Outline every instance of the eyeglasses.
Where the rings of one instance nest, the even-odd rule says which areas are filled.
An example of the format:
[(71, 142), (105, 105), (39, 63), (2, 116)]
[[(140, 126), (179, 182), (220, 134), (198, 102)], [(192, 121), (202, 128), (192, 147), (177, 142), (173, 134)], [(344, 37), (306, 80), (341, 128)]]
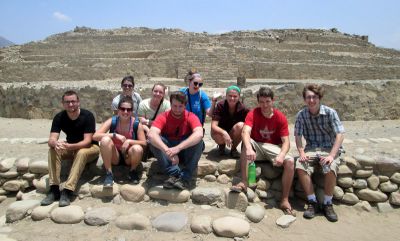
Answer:
[(63, 103), (69, 105), (70, 104), (74, 105), (77, 104), (78, 101), (74, 100), (70, 101), (63, 101)]
[(128, 108), (121, 107), (117, 108), (123, 112), (127, 111), (128, 112), (132, 112), (132, 108)]
[(203, 85), (203, 83), (197, 82), (193, 82), (194, 86), (197, 86), (202, 87)]
[(317, 95), (309, 95), (311, 96), (306, 96), (307, 101), (308, 100), (315, 99), (319, 99), (319, 96)]
[(127, 88), (133, 88), (133, 85), (129, 84), (123, 84), (122, 87)]

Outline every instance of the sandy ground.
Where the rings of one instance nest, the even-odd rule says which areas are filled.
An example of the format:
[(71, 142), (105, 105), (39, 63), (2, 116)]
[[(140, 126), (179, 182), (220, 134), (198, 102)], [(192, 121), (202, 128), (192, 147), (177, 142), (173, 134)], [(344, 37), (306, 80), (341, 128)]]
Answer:
[[(400, 236), (400, 212), (399, 208), (387, 213), (378, 213), (375, 207), (371, 212), (359, 211), (349, 205), (334, 205), (339, 217), (338, 223), (329, 223), (324, 216), (318, 216), (311, 220), (302, 219), (303, 205), (301, 201), (296, 200), (294, 204), (297, 211), (297, 220), (287, 229), (279, 228), (274, 222), (283, 214), (278, 208), (267, 208), (265, 217), (259, 224), (251, 223), (250, 235), (245, 239), (252, 240), (335, 240), (398, 240)], [(55, 224), (49, 219), (43, 221), (35, 222), (29, 218), (18, 222), (0, 227), (0, 240), (3, 234), (16, 240), (44, 241), (51, 240), (67, 241), (72, 240), (152, 240), (232, 240), (215, 236), (214, 234), (202, 235), (191, 233), (189, 225), (180, 233), (172, 233), (158, 232), (154, 230), (144, 231), (128, 231), (119, 229), (113, 224), (100, 227), (92, 227), (83, 223), (70, 225)], [(0, 157), (29, 157), (33, 159), (47, 159), (47, 144), (20, 144), (16, 138), (48, 138), (51, 120), (33, 120), (0, 118)], [(380, 138), (395, 139), (400, 137), (400, 120), (392, 120), (394, 121), (344, 122), (346, 130), (346, 146), (347, 154), (363, 149), (365, 154), (399, 156), (399, 142), (377, 143), (373, 142), (373, 138)], [(183, 204), (171, 204), (155, 201), (136, 203), (125, 203), (118, 205), (96, 199), (86, 198), (81, 200), (77, 199), (72, 203), (80, 206), (84, 209), (108, 206), (116, 210), (119, 214), (140, 213), (150, 217), (154, 217), (166, 211), (184, 211), (191, 217), (201, 214), (207, 214), (213, 217), (225, 216), (230, 214), (244, 216), (244, 213), (229, 209), (212, 207), (208, 209), (190, 202)], [(16, 198), (10, 197), (0, 204), (0, 217), (4, 215), (7, 207)], [(206, 185), (202, 181), (199, 185)], [(292, 124), (289, 130), (293, 130)], [(215, 186), (220, 184), (211, 184)]]

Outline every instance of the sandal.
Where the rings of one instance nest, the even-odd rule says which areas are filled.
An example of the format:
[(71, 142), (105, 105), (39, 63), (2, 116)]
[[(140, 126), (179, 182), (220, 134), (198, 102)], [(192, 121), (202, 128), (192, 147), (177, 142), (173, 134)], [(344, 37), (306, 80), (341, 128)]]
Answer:
[(230, 187), (230, 191), (239, 193), (242, 192), (246, 194), (247, 192), (247, 187), (241, 182), (237, 184), (238, 185), (232, 186)]

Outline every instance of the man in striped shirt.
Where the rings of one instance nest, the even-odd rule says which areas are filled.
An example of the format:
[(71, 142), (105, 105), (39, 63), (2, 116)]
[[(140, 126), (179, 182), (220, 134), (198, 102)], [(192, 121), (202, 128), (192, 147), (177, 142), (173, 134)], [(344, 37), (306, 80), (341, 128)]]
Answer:
[[(311, 176), (314, 171), (322, 171), (324, 175), (324, 201), (322, 206), (324, 214), (329, 221), (334, 222), (338, 220), (336, 213), (333, 209), (332, 202), (333, 191), (336, 184), (337, 171), (340, 163), (339, 156), (342, 150), (342, 144), (344, 137), (344, 128), (335, 110), (320, 103), (324, 93), (322, 86), (314, 84), (309, 84), (303, 88), (303, 97), (306, 107), (298, 112), (296, 119), (294, 133), (299, 157), (296, 163), (296, 168), (300, 181), (307, 196), (308, 202), (308, 209), (303, 213), (304, 218), (310, 219), (314, 217), (319, 208), (311, 180)], [(302, 141), (302, 136), (306, 141), (306, 146), (304, 147)]]

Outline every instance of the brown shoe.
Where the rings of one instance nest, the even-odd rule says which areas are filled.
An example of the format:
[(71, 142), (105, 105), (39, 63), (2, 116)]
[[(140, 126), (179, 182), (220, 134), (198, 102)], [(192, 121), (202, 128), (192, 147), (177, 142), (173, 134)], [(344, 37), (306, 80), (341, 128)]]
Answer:
[(325, 204), (327, 205), (323, 205), (323, 210), (325, 217), (329, 220), (327, 221), (334, 222), (338, 221), (338, 219), (337, 215), (334, 210), (332, 204)]

